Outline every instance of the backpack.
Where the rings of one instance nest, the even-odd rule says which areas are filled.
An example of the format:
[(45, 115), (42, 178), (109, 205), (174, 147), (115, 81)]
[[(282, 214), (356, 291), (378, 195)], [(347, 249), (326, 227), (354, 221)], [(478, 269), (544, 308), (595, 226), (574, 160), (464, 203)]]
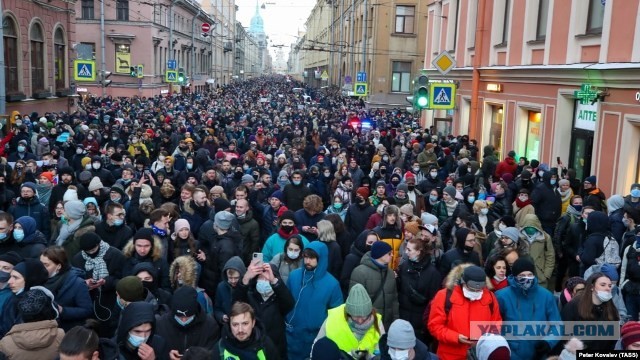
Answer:
[(622, 263), (620, 255), (619, 246), (616, 240), (609, 235), (607, 235), (604, 240), (603, 246), (604, 250), (602, 254), (596, 259), (596, 264), (601, 265), (607, 263), (613, 265), (618, 269), (621, 263)]
[[(447, 318), (451, 310), (452, 304), (450, 299), (453, 291), (453, 289), (446, 288), (446, 292), (444, 308), (445, 314), (447, 314)], [(423, 323), (426, 329), (429, 320), (430, 310), (433, 305), (433, 298), (425, 309), (423, 313)], [(489, 305), (491, 315), (493, 315), (493, 296)]]

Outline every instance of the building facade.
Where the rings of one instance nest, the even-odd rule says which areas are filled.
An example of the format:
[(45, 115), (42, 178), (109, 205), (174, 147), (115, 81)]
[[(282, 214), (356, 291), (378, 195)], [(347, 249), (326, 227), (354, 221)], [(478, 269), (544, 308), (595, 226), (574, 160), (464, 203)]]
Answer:
[(73, 58), (73, 45), (76, 41), (75, 16), (75, 1), (53, 0), (46, 2), (27, 0), (4, 0), (2, 3), (4, 54), (5, 88), (7, 113), (18, 111), (23, 114), (37, 112), (41, 115), (48, 111), (70, 111), (74, 106), (74, 98), (68, 96), (74, 93), (70, 62)]
[(201, 0), (202, 9), (214, 19), (216, 25), (211, 32), (212, 36), (211, 40), (213, 45), (213, 60), (211, 64), (211, 77), (216, 85), (221, 86), (230, 82), (234, 74), (234, 70), (235, 60), (234, 53), (236, 46), (236, 13), (238, 9), (234, 0)]
[[(640, 51), (640, 0), (619, 1), (615, 0), (536, 0), (528, 1), (506, 0), (441, 0), (428, 3), (426, 50), (423, 57), (432, 79), (458, 82), (455, 110), (449, 111), (425, 110), (426, 124), (435, 126), (440, 134), (468, 134), (482, 145), (492, 144), (503, 156), (513, 148), (518, 155), (557, 167), (558, 162), (576, 170), (579, 179), (596, 174), (599, 186), (608, 194), (628, 194), (631, 184), (640, 182)], [(455, 57), (457, 67), (444, 77), (434, 70), (431, 61), (444, 50)]]

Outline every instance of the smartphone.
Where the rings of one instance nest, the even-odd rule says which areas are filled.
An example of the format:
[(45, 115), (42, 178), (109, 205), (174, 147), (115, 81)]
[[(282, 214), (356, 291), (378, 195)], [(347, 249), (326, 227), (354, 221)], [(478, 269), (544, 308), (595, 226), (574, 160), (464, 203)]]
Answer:
[(263, 263), (263, 253), (254, 252), (252, 256), (252, 263), (258, 265), (262, 265)]
[(561, 160), (559, 156), (557, 158), (557, 163), (560, 164), (561, 164)]

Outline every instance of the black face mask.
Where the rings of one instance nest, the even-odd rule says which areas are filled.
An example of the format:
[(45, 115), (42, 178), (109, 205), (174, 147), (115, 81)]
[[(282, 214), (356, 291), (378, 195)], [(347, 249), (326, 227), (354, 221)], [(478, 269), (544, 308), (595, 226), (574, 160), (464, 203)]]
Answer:
[(293, 231), (294, 227), (293, 225), (281, 225), (281, 228), (285, 233), (289, 233)]
[(415, 185), (408, 185), (408, 190), (410, 191), (414, 191), (415, 187)]
[(465, 251), (469, 253), (473, 251), (474, 247), (473, 246), (469, 246), (465, 245), (464, 248)]

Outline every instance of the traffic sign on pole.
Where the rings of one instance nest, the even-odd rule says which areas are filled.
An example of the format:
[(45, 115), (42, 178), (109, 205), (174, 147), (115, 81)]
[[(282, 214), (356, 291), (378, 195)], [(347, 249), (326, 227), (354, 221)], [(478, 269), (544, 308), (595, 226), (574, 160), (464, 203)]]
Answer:
[(445, 50), (438, 55), (432, 62), (432, 64), (441, 75), (445, 75), (456, 66), (456, 62), (454, 58), (450, 55), (448, 51)]
[(365, 83), (367, 80), (367, 76), (366, 72), (358, 72), (356, 78), (356, 82), (363, 83)]
[(74, 60), (74, 79), (77, 81), (96, 81), (96, 76), (95, 69), (96, 71), (95, 61), (91, 60)]
[(172, 83), (177, 82), (178, 80), (178, 78), (177, 71), (173, 70), (167, 70), (165, 74), (165, 82)]
[(208, 23), (204, 23), (201, 25), (201, 29), (203, 33), (208, 33), (210, 31), (211, 27), (212, 26)]
[(367, 83), (361, 83), (357, 82), (354, 86), (354, 96), (367, 96), (368, 88), (367, 90), (368, 86)]
[(456, 85), (451, 83), (431, 83), (430, 98), (430, 109), (440, 109), (444, 110), (449, 109), (454, 109), (455, 105)]
[(176, 60), (168, 60), (167, 63), (167, 68), (170, 70), (175, 70), (177, 68), (177, 64)]
[(142, 78), (144, 77), (143, 67), (144, 66), (140, 64), (138, 65), (137, 66), (137, 78), (141, 79)]

